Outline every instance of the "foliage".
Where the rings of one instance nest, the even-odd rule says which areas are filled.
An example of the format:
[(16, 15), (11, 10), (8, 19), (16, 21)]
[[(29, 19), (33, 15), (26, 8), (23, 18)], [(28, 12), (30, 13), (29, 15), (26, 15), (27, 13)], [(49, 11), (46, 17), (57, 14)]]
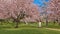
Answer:
[[(25, 27), (27, 26), (22, 24), (20, 28), (4, 28), (0, 29), (0, 33), (3, 34), (60, 34), (60, 31), (47, 30), (48, 29), (42, 28), (30, 27), (29, 26)], [(24, 27), (23, 28), (23, 26), (24, 26)]]
[[(40, 18), (40, 13), (38, 11), (38, 6), (33, 4), (33, 1), (35, 0), (24, 0), (26, 1), (22, 0), (0, 0), (0, 19), (4, 19), (2, 20), (7, 19), (13, 19), (13, 22), (16, 22), (16, 27), (18, 27), (18, 22), (20, 22), (20, 20), (28, 22), (31, 21), (36, 21), (36, 18), (39, 22)], [(27, 1), (28, 1), (28, 2), (27, 3)]]

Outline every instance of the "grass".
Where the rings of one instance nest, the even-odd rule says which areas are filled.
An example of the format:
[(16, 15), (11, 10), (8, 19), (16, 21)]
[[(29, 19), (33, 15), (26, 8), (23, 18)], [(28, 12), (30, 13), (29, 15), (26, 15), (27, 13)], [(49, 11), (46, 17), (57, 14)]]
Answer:
[[(46, 27), (45, 23), (42, 23), (42, 28), (38, 28), (38, 24), (36, 23), (25, 25), (27, 24), (19, 24), (19, 28), (14, 28), (15, 25), (11, 23), (7, 24), (0, 25), (0, 34), (60, 34), (60, 31), (57, 31), (45, 29), (46, 28), (45, 25)], [(48, 28), (60, 28), (58, 24), (49, 23)]]
[(29, 27), (31, 28), (27, 27), (28, 28), (24, 27), (26, 28), (20, 27), (22, 28), (16, 28), (18, 29), (13, 28), (9, 29), (4, 29), (0, 30), (0, 34), (60, 34), (60, 32), (58, 31), (46, 30), (48, 29), (42, 28), (33, 28)]
[[(48, 28), (53, 28), (60, 29), (60, 25), (58, 25), (58, 23), (53, 24), (55, 23), (48, 23), (47, 29)], [(43, 22), (42, 27), (46, 27), (46, 24), (44, 23)]]

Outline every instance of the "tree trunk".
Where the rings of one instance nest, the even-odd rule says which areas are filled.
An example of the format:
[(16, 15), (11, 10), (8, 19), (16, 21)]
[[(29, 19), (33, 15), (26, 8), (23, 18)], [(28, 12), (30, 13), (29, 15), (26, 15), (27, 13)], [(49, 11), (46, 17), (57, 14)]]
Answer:
[(19, 20), (16, 20), (15, 18), (14, 22), (16, 23), (15, 28), (18, 28)]
[(18, 28), (18, 22), (16, 22), (16, 24), (15, 28)]
[(25, 24), (28, 24), (27, 20), (26, 22), (25, 20)]
[(48, 15), (46, 15), (46, 26), (48, 26)]
[(59, 26), (60, 24), (60, 17), (58, 20)]
[(46, 18), (46, 26), (48, 26), (48, 20)]
[(55, 19), (53, 23), (55, 24), (56, 23)]

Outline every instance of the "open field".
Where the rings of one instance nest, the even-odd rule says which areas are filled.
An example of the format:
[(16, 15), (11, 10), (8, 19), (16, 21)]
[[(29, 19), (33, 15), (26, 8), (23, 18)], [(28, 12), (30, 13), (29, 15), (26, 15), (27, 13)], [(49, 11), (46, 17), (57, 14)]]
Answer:
[(15, 25), (11, 24), (0, 25), (0, 34), (60, 34), (60, 31), (53, 30), (47, 29), (45, 28), (60, 28), (56, 23), (54, 26), (51, 24), (48, 25), (48, 27), (45, 27), (45, 24), (42, 24), (42, 28), (38, 28), (38, 24), (36, 23), (32, 23), (34, 24), (26, 24), (28, 25), (24, 24), (19, 24), (19, 28), (14, 28), (14, 26)]

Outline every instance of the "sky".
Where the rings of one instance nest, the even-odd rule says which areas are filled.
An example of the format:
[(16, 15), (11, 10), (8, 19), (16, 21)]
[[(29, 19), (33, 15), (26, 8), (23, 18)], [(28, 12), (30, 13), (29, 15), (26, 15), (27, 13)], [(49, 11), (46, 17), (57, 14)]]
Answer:
[(34, 0), (34, 2), (33, 3), (37, 5), (42, 7), (46, 5), (44, 4), (43, 1), (48, 2), (50, 0)]

